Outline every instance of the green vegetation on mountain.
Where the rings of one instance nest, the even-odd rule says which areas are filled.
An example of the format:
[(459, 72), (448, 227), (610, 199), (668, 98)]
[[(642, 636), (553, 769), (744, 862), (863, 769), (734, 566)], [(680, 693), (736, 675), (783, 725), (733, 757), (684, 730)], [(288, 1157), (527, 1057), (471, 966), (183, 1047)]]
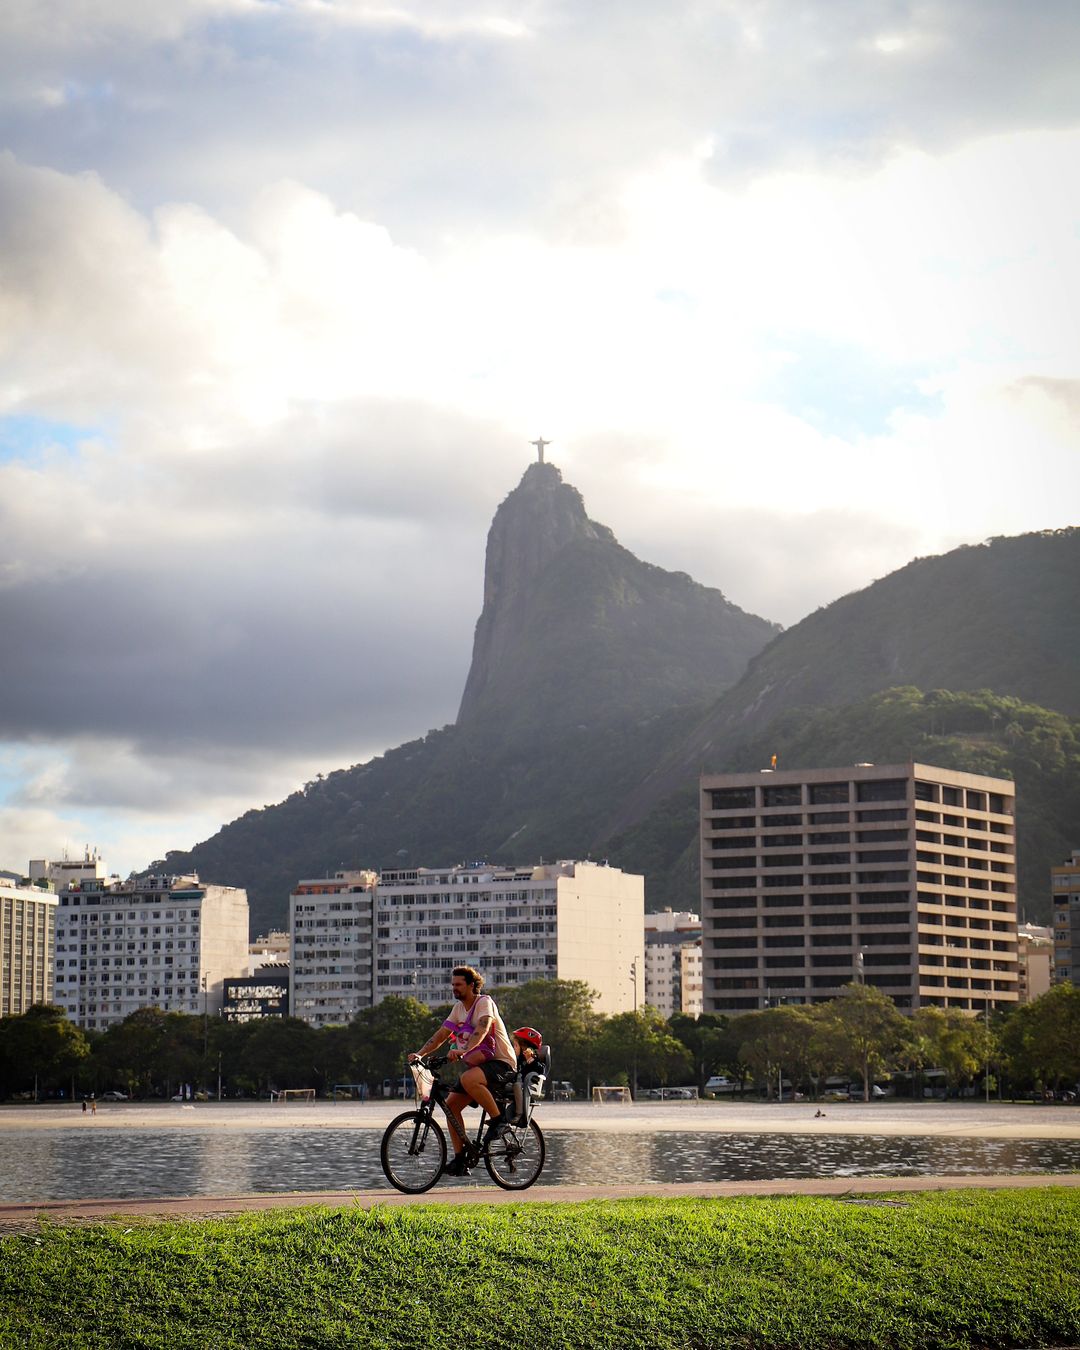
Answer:
[[(783, 769), (837, 766), (859, 762), (902, 763), (908, 760), (1014, 780), (1017, 789), (1018, 889), (1021, 912), (1032, 922), (1048, 922), (1050, 911), (1048, 868), (1076, 847), (1080, 817), (1080, 720), (988, 691), (970, 693), (905, 687), (888, 690), (853, 705), (815, 710), (791, 709), (732, 749), (722, 771), (742, 771), (767, 765), (774, 753)], [(608, 842), (610, 861), (630, 870), (643, 871), (651, 879), (647, 893), (650, 907), (694, 907), (700, 891), (696, 781), (665, 800), (642, 822)]]
[(644, 820), (656, 806), (704, 768), (718, 772), (736, 768), (735, 755), (740, 745), (792, 709), (841, 708), (888, 688), (909, 685), (922, 689), (986, 690), (1080, 717), (1080, 528), (994, 539), (980, 546), (964, 546), (940, 557), (923, 558), (813, 614), (776, 638), (751, 664), (739, 683), (721, 695), (688, 734), (634, 789), (615, 798), (603, 834), (611, 837)]

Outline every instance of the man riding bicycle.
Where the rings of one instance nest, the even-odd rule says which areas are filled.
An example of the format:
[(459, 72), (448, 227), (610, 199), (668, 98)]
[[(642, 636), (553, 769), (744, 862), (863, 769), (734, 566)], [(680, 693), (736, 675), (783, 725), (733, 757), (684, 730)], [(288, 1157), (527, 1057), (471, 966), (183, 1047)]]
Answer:
[(446, 1167), (447, 1174), (459, 1176), (469, 1172), (463, 1154), (466, 1133), (462, 1111), (475, 1103), (486, 1112), (491, 1122), (489, 1130), (493, 1136), (501, 1130), (500, 1109), (493, 1094), (509, 1086), (517, 1073), (517, 1055), (493, 999), (482, 993), (483, 976), (469, 965), (453, 968), (451, 987), (456, 1000), (447, 1019), (420, 1050), (409, 1055), (410, 1062), (431, 1053), (448, 1040), (454, 1042), (447, 1058), (463, 1061), (466, 1067), (445, 1105), (459, 1127), (450, 1131), (455, 1157)]

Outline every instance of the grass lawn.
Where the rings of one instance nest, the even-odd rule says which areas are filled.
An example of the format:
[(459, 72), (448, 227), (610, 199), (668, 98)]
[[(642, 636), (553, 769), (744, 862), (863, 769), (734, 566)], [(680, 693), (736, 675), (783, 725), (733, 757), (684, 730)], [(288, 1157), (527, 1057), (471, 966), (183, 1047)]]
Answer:
[(0, 1238), (0, 1347), (334, 1347), (594, 1347), (925, 1347), (1062, 1345), (1080, 1343), (1080, 1190), (1049, 1187), (1022, 1191), (929, 1193), (849, 1202), (820, 1197), (705, 1200), (660, 1200), (507, 1206), (436, 1206), (273, 1212), (212, 1221), (56, 1227)]

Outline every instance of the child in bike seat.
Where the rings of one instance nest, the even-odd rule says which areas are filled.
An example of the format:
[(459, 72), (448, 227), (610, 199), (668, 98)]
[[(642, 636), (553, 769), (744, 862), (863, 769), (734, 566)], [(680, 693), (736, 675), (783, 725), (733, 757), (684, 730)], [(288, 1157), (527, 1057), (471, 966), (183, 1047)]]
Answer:
[[(517, 1073), (514, 1083), (513, 1123), (520, 1125), (526, 1124), (528, 1119), (525, 1109), (526, 1096), (541, 1095), (546, 1077), (547, 1064), (539, 1057), (543, 1041), (541, 1033), (533, 1027), (521, 1027), (513, 1033), (513, 1044), (517, 1057)], [(539, 1091), (532, 1091), (538, 1087)]]

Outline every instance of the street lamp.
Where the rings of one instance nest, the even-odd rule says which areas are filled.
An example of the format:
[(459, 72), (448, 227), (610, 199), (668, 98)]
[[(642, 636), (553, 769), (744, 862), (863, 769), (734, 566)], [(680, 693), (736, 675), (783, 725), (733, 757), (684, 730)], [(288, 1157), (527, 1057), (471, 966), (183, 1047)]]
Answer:
[[(638, 1010), (638, 971), (639, 957), (635, 956), (632, 961), (629, 977), (633, 985), (634, 993), (634, 1013), (636, 1017)], [(635, 1027), (634, 1052), (632, 1070), (632, 1095), (635, 1103), (638, 1095), (637, 1062), (637, 1030)]]

